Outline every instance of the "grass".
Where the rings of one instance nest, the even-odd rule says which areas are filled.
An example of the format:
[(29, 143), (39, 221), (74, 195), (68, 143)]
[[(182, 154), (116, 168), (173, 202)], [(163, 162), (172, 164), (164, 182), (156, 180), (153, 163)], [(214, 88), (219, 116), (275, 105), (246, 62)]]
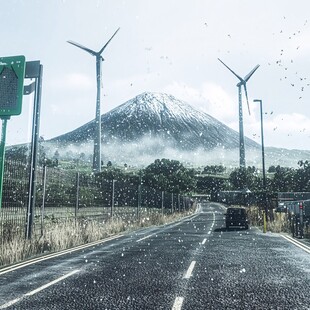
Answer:
[[(287, 214), (283, 213), (278, 213), (273, 211), (273, 210), (269, 212), (269, 214), (267, 222), (267, 231), (279, 233), (284, 232), (290, 232), (290, 227)], [(250, 206), (246, 208), (247, 212), (248, 220), (249, 218), (250, 225), (255, 226), (263, 230), (263, 210), (257, 206)], [(238, 206), (232, 206), (235, 207), (240, 207)]]
[[(267, 222), (267, 231), (275, 232), (277, 233), (286, 232), (290, 232), (290, 227), (288, 219), (287, 214), (283, 213), (279, 213), (275, 212), (273, 211), (274, 210), (270, 211), (269, 216)], [(256, 226), (262, 229), (263, 231), (263, 210), (256, 206), (249, 206), (251, 207), (247, 208), (247, 213), (250, 220), (250, 224), (254, 226)]]
[(47, 253), (55, 252), (102, 239), (122, 232), (135, 230), (144, 227), (156, 225), (160, 225), (171, 222), (193, 213), (197, 206), (194, 204), (193, 208), (186, 212), (169, 214), (163, 214), (157, 209), (141, 209), (140, 217), (139, 219), (131, 213), (123, 214), (116, 214), (111, 218), (104, 220), (98, 220), (84, 218), (80, 218), (76, 221), (71, 218), (59, 218), (55, 221), (45, 221), (44, 232), (42, 236), (37, 229), (34, 234), (32, 240), (25, 240), (23, 233), (19, 230), (17, 226), (7, 224), (7, 228), (3, 236), (0, 240), (0, 266), (12, 264), (25, 260), (29, 258)]

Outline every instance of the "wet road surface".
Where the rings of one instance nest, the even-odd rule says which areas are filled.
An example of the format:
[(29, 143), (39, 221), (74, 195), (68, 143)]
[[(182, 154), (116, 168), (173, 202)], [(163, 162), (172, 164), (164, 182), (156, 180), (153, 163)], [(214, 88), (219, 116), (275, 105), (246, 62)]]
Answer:
[(88, 248), (39, 262), (2, 274), (0, 269), (0, 309), (158, 309), (310, 309), (310, 254), (292, 244), (278, 234), (264, 234), (255, 228), (226, 230), (224, 218), (225, 209), (222, 205), (213, 203), (204, 203), (198, 213), (179, 222), (159, 227), (143, 229)]

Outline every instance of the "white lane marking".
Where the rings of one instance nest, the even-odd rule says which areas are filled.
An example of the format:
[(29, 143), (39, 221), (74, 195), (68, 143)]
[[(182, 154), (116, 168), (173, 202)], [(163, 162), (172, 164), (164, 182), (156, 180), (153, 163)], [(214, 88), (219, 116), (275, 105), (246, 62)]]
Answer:
[(140, 242), (141, 241), (151, 237), (155, 235), (156, 233), (149, 235), (142, 238), (136, 241), (136, 242)]
[(162, 230), (152, 234), (146, 236), (140, 239), (136, 240), (136, 242), (139, 242), (150, 237), (154, 235), (156, 235), (163, 232), (168, 229), (172, 228), (176, 228), (175, 227), (188, 222), (189, 224), (191, 220), (197, 217), (198, 217), (199, 214), (193, 214), (195, 215), (190, 215), (186, 217), (175, 221), (176, 222), (169, 223), (165, 225), (162, 226), (166, 227)]
[(96, 245), (104, 243), (111, 240), (119, 238), (123, 236), (123, 234), (119, 234), (119, 235), (114, 236), (101, 240), (78, 246), (74, 248), (69, 249), (59, 252), (51, 254), (45, 255), (47, 256), (32, 259), (25, 262), (23, 262), (7, 267), (0, 269), (0, 275), (28, 266), (36, 263), (60, 256), (70, 253)]
[(292, 243), (298, 247), (302, 249), (308, 253), (310, 254), (310, 247), (307, 246), (296, 240), (292, 239), (289, 237), (282, 235), (281, 235), (283, 238)]
[(81, 270), (73, 270), (73, 271), (67, 274), (44, 285), (32, 291), (25, 294), (25, 296), (31, 296), (45, 289), (46, 288), (51, 286), (71, 276), (80, 271)]
[(186, 273), (183, 278), (185, 279), (189, 279), (191, 276), (196, 263), (196, 261), (192, 261)]
[(5, 304), (0, 306), (0, 309), (4, 309), (18, 302), (27, 296), (31, 296), (53, 285), (71, 276), (80, 271), (81, 270), (73, 270), (73, 271), (54, 280), (34, 290), (27, 293), (20, 297), (8, 302)]
[(209, 231), (208, 234), (209, 236), (211, 233), (211, 231)]
[(204, 245), (205, 244), (207, 239), (205, 237), (201, 244)]
[(17, 298), (15, 299), (10, 301), (5, 304), (1, 305), (0, 308), (1, 309), (5, 309), (16, 303), (21, 300), (21, 298)]
[(176, 297), (175, 301), (173, 305), (172, 310), (180, 310), (182, 306), (184, 299), (183, 297)]

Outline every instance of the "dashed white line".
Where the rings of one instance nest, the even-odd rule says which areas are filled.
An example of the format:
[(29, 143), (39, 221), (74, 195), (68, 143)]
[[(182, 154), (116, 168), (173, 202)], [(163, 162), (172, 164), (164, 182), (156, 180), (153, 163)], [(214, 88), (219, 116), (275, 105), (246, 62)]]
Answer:
[(1, 306), (0, 305), (0, 309), (4, 309), (11, 306), (12, 305), (16, 303), (21, 300), (21, 298), (17, 298), (13, 300), (12, 300)]
[(36, 289), (25, 294), (25, 296), (31, 296), (51, 286), (71, 276), (80, 271), (78, 270), (73, 270), (73, 271), (67, 274), (44, 285)]
[(146, 239), (151, 237), (155, 235), (157, 233), (153, 233), (155, 234), (148, 235), (142, 238), (137, 240), (136, 242), (139, 242)]
[(184, 299), (183, 297), (176, 297), (175, 301), (173, 305), (172, 310), (180, 310), (182, 306)]
[(209, 230), (208, 235), (210, 235), (212, 231), (210, 231)]
[(191, 276), (196, 263), (196, 261), (192, 261), (186, 273), (183, 278), (185, 279), (189, 279)]
[(10, 301), (0, 306), (0, 309), (4, 309), (20, 301), (25, 297), (27, 296), (31, 296), (53, 285), (69, 277), (78, 272), (80, 271), (78, 270), (73, 270), (73, 271), (54, 280), (38, 288), (27, 293), (20, 297)]
[(207, 239), (205, 238), (202, 242), (201, 244), (204, 245), (205, 244)]

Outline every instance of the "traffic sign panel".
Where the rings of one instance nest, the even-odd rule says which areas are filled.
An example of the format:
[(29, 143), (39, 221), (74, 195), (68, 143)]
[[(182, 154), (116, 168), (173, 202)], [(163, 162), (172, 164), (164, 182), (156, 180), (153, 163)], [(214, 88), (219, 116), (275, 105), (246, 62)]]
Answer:
[(24, 90), (25, 63), (25, 56), (13, 56), (11, 57), (0, 57), (0, 117), (5, 116), (17, 115), (21, 114), (22, 105), (22, 101)]

